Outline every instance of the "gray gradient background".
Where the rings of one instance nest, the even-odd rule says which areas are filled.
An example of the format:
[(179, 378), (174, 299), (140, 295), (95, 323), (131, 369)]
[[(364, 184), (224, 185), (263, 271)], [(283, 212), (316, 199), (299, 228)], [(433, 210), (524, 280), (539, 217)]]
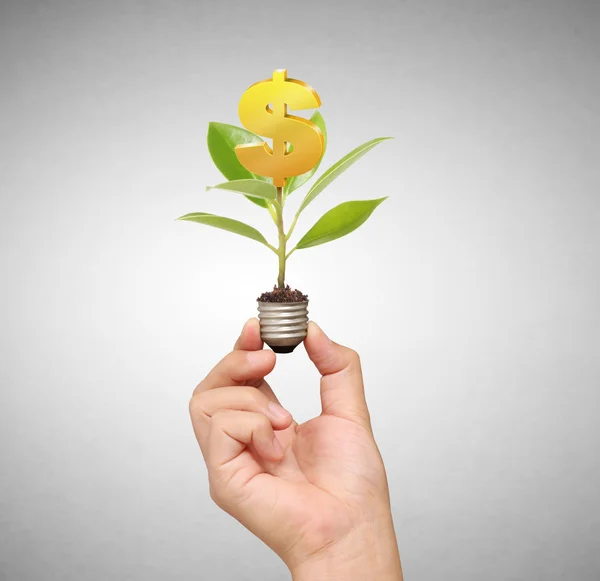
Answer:
[[(204, 144), (209, 120), (237, 123), (237, 100), (248, 86), (282, 66), (320, 91), (330, 136), (324, 167), (372, 136), (395, 135), (359, 162), (309, 207), (299, 223), (299, 235), (322, 213), (343, 200), (390, 196), (368, 224), (346, 239), (293, 254), (288, 280), (311, 295), (311, 315), (333, 338), (361, 352), (375, 431), (388, 469), (396, 528), (407, 580), (597, 580), (600, 576), (599, 446), (600, 362), (599, 261), (600, 3), (596, 1), (308, 2), (295, 5), (249, 2), (40, 2), (3, 0), (0, 6), (0, 266), (3, 280), (0, 289), (0, 580), (274, 580), (288, 578), (284, 566), (259, 541), (210, 502), (204, 468), (188, 419), (187, 404), (193, 386), (231, 346), (244, 320), (255, 313), (254, 297), (274, 281), (276, 260), (264, 247), (229, 234), (172, 219), (189, 211), (211, 211), (247, 220), (272, 236), (270, 219), (242, 197), (206, 194), (203, 186), (221, 181)], [(300, 422), (319, 412), (317, 375), (302, 350), (280, 358), (271, 383)]]

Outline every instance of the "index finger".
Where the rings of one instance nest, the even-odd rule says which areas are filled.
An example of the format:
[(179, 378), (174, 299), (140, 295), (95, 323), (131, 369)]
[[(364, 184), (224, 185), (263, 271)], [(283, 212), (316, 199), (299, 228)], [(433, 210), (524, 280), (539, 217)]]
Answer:
[(271, 350), (246, 351), (237, 349), (231, 352), (222, 359), (208, 374), (200, 383), (194, 391), (194, 395), (204, 391), (221, 387), (246, 385), (248, 381), (261, 379), (273, 370), (276, 360), (275, 354)]
[(241, 350), (254, 351), (263, 349), (263, 342), (260, 335), (260, 327), (258, 319), (254, 318), (250, 318), (245, 324), (232, 350)]

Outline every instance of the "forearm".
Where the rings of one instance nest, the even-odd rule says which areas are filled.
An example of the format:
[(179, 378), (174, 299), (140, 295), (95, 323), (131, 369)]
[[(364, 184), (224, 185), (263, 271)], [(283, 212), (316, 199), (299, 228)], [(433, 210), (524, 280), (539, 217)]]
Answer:
[(350, 537), (304, 562), (297, 565), (291, 569), (293, 581), (402, 581), (403, 577), (397, 543), (391, 516), (386, 522), (375, 525), (365, 526), (360, 530), (355, 531)]

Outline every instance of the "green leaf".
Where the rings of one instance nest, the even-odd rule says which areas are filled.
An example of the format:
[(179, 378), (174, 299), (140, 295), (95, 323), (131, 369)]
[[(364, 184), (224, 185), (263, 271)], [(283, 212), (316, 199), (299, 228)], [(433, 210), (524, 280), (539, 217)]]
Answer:
[(196, 212), (187, 214), (176, 219), (182, 220), (200, 223), (238, 234), (254, 240), (270, 247), (263, 235), (256, 229), (242, 222), (232, 219), (202, 212)]
[[(261, 143), (264, 141), (261, 137), (242, 128), (236, 126), (215, 122), (210, 122), (208, 130), (207, 139), (208, 148), (212, 159), (216, 166), (225, 178), (229, 180), (252, 179), (263, 181), (268, 181), (268, 178), (254, 174), (245, 168), (239, 161), (235, 152), (235, 146), (239, 144), (256, 143)], [(252, 197), (247, 198), (260, 206), (266, 208), (266, 202), (260, 198)]]
[(358, 201), (351, 201), (343, 203), (326, 212), (302, 238), (295, 247), (298, 249), (303, 249), (329, 242), (344, 236), (355, 230), (365, 222), (370, 216), (377, 206), (379, 206), (387, 197), (378, 199)]
[(222, 123), (214, 122), (210, 122), (207, 137), (207, 141), (209, 152), (216, 166), (226, 179), (230, 180), (247, 179), (258, 179), (264, 181), (268, 179), (255, 175), (244, 167), (239, 161), (235, 152), (235, 146), (240, 144), (257, 143), (261, 143), (265, 140), (259, 136), (240, 127)]
[(304, 199), (298, 211), (298, 214), (302, 212), (328, 185), (375, 146), (385, 140), (391, 139), (391, 137), (381, 137), (369, 141), (357, 147), (333, 165), (322, 174), (313, 185)]
[(277, 192), (276, 188), (273, 184), (252, 179), (242, 179), (225, 182), (214, 186), (207, 186), (207, 191), (214, 189), (226, 190), (247, 195), (256, 198), (268, 200), (275, 200)]
[[(324, 137), (324, 147), (322, 156), (314, 167), (307, 172), (298, 176), (293, 176), (288, 179), (284, 187), (284, 192), (286, 195), (299, 188), (310, 179), (318, 169), (325, 152), (327, 144), (327, 134), (325, 122), (323, 117), (319, 111), (315, 111), (309, 120), (316, 124), (321, 131)], [(294, 147), (290, 147), (289, 150), (292, 151)]]

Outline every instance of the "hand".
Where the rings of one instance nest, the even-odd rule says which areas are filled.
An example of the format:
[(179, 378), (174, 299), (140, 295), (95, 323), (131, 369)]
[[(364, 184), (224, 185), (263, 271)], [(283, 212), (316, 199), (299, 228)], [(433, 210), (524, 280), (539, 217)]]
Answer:
[(316, 324), (310, 322), (305, 345), (308, 355), (322, 376), (320, 388), (323, 414), (299, 426), (280, 404), (264, 377), (272, 371), (276, 362), (275, 352), (263, 350), (258, 321), (252, 318), (245, 326), (231, 353), (218, 363), (196, 389), (190, 403), (192, 423), (208, 469), (211, 498), (275, 551), (287, 565), (295, 581), (355, 580), (402, 581), (402, 574), (391, 514), (385, 470), (372, 433), (364, 392), (360, 361), (357, 353), (330, 340)]

